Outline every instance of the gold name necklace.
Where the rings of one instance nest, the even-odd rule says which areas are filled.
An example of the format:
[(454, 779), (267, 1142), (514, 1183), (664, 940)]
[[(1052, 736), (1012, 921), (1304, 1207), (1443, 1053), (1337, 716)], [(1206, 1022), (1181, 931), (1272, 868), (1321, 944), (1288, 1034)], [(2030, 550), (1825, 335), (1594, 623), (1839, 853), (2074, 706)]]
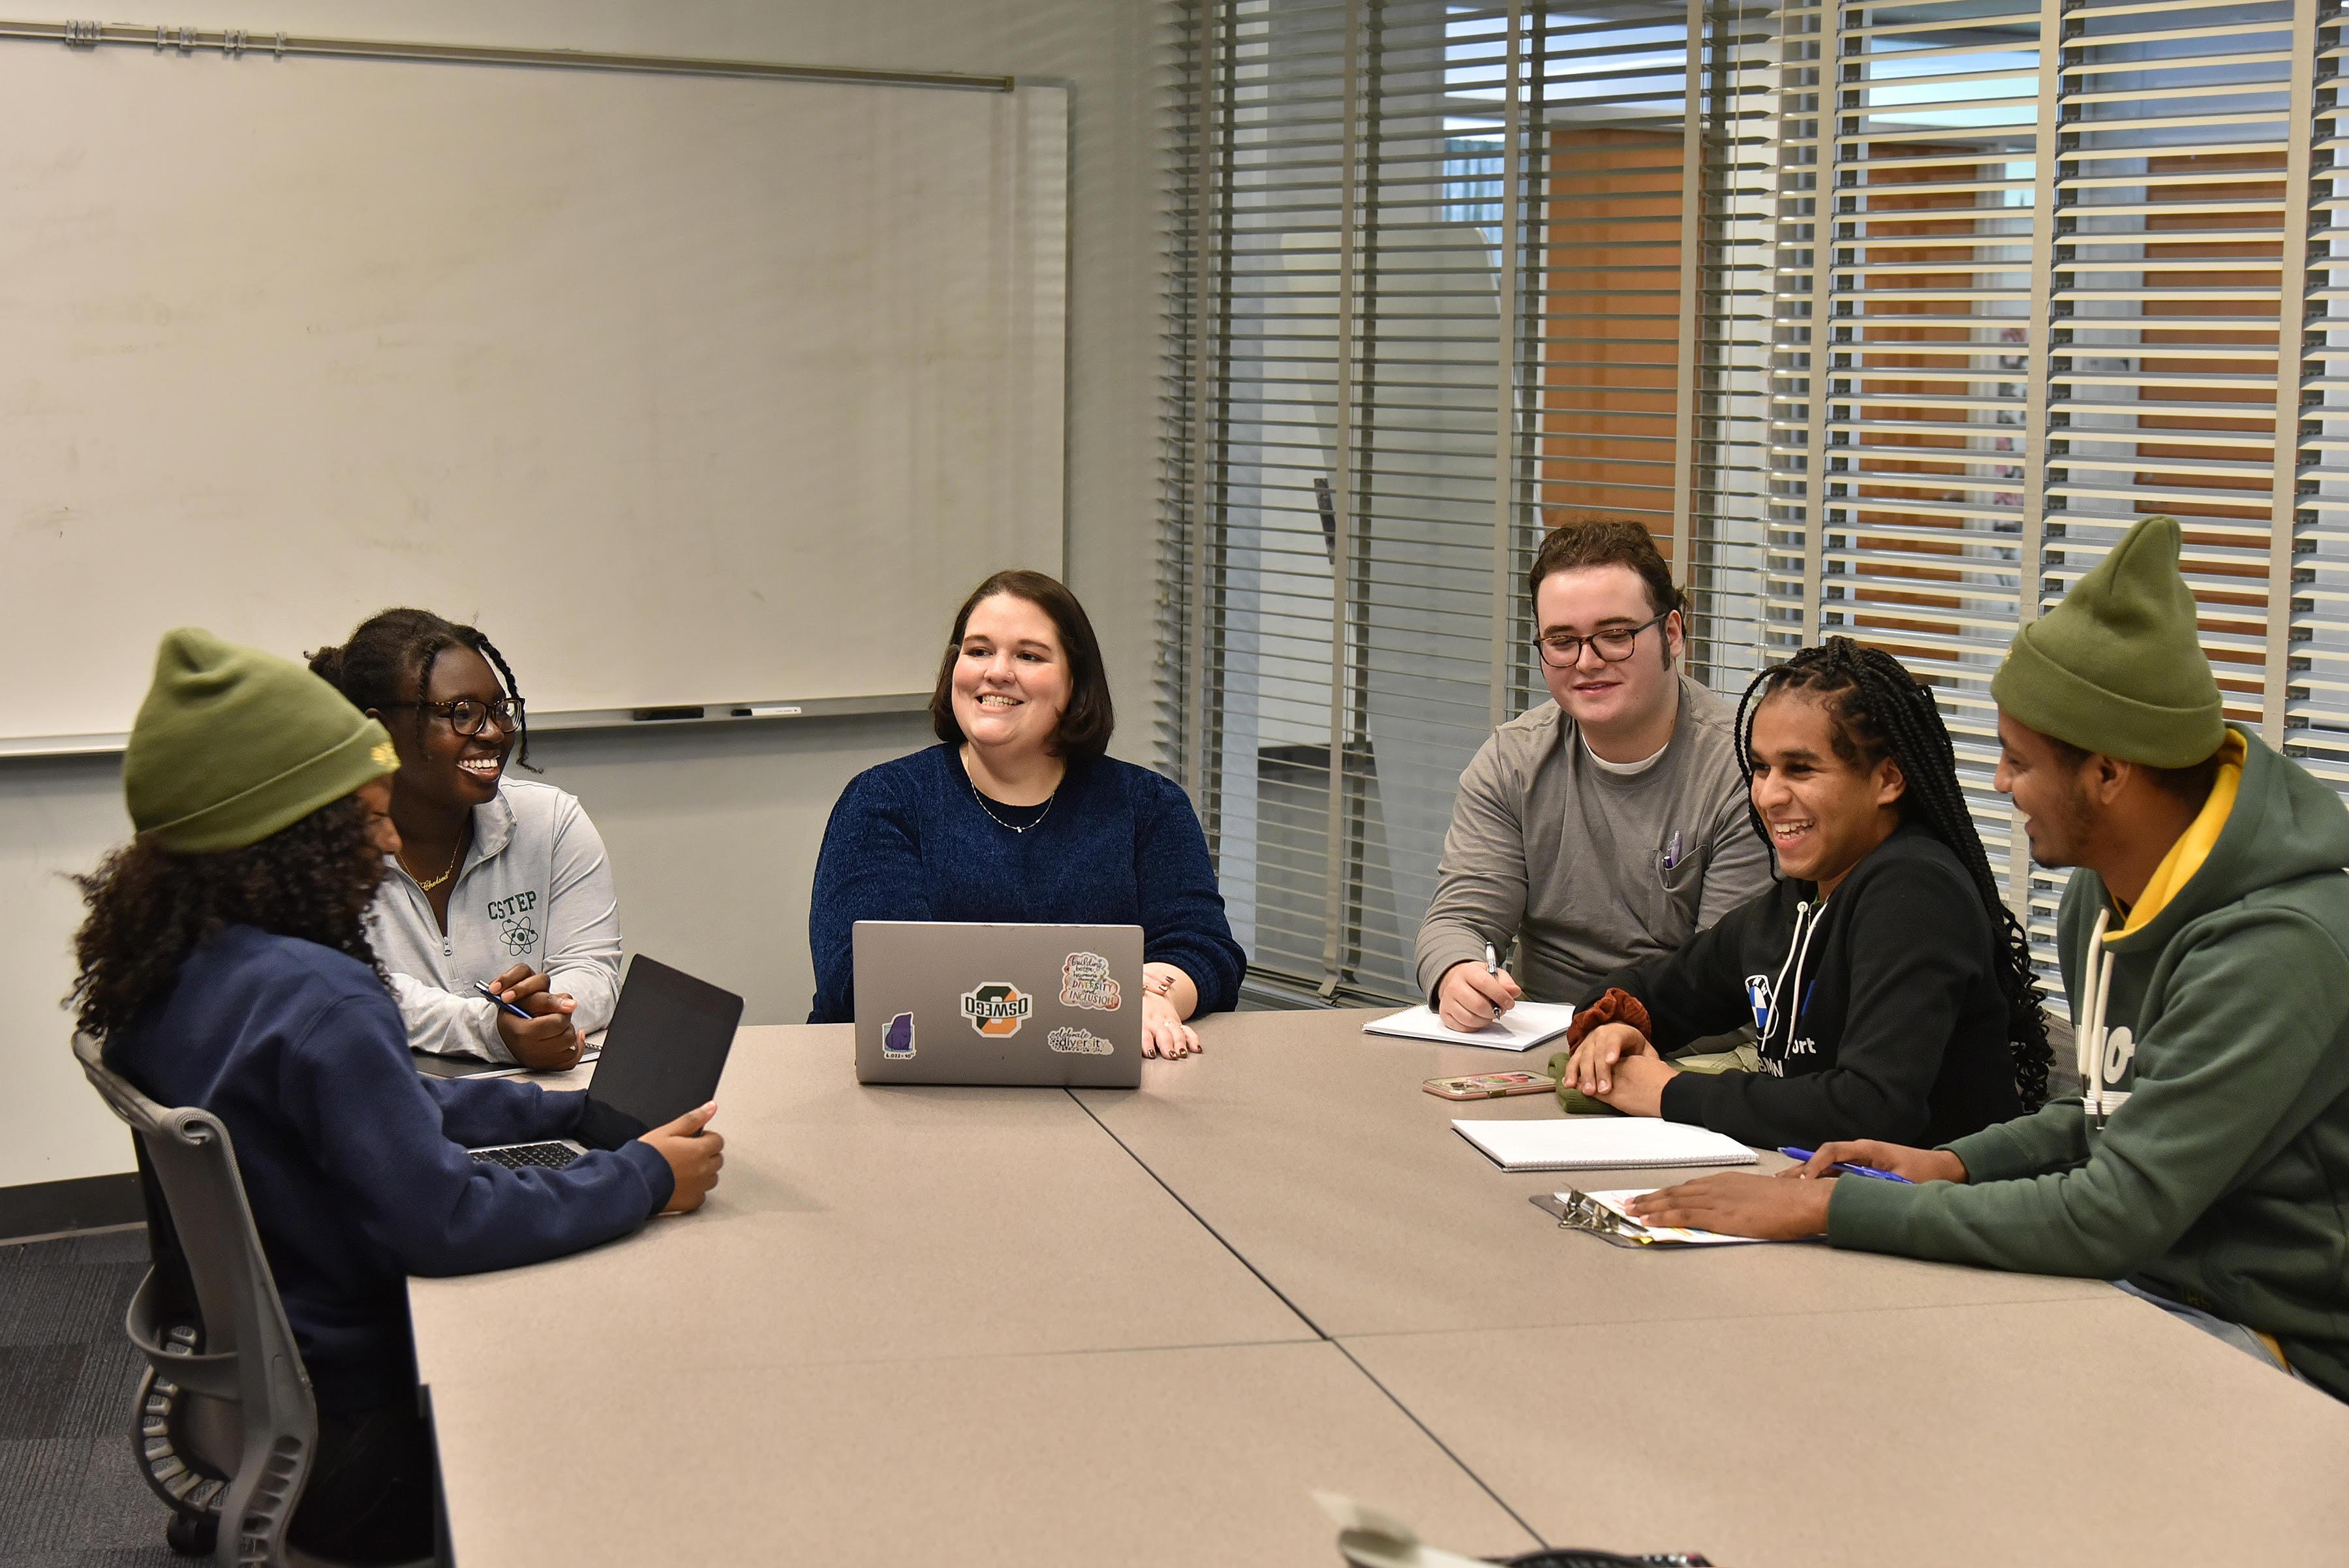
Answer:
[(464, 850), (464, 836), (460, 833), (456, 849), (447, 867), (440, 877), (429, 880), (422, 879), (412, 866), (408, 863), (403, 853), (398, 856), (400, 864), (417, 882), (420, 889), (428, 893), (448, 882), (455, 870)]

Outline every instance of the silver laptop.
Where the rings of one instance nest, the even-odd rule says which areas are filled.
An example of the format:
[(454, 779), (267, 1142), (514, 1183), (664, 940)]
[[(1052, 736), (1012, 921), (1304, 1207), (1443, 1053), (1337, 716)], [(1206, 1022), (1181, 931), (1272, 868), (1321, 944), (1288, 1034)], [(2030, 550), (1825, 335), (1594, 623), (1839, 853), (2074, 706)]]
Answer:
[(1137, 1087), (1141, 1076), (1143, 935), (1138, 926), (858, 921), (853, 929), (856, 1073), (859, 1083)]

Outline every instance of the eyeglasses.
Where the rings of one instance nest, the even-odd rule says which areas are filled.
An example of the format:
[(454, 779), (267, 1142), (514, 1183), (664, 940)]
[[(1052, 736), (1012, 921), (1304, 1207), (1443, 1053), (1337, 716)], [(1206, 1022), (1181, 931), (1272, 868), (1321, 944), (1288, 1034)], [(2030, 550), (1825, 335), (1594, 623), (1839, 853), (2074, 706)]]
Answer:
[(477, 737), (493, 718), (502, 731), (511, 733), (519, 729), (524, 711), (524, 700), (509, 696), (488, 704), (467, 697), (447, 701), (419, 701), (387, 704), (394, 708), (423, 710), (440, 715), (460, 736)]
[(1619, 662), (1630, 657), (1641, 632), (1661, 623), (1674, 612), (1669, 610), (1637, 627), (1604, 629), (1586, 638), (1568, 633), (1547, 634), (1534, 639), (1544, 662), (1554, 668), (1569, 669), (1578, 663), (1586, 641), (1595, 649), (1603, 662)]

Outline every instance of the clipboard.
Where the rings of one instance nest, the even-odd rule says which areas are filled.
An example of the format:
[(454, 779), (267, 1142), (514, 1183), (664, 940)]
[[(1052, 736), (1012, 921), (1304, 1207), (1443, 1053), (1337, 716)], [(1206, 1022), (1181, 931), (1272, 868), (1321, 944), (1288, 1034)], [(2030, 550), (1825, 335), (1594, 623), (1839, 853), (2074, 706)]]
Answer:
[(1571, 1187), (1563, 1192), (1535, 1194), (1529, 1201), (1558, 1220), (1559, 1229), (1585, 1231), (1618, 1246), (1635, 1248), (1658, 1247), (1671, 1249), (1694, 1246), (1756, 1244), (1763, 1240), (1674, 1228), (1650, 1228), (1606, 1205), (1596, 1197)]

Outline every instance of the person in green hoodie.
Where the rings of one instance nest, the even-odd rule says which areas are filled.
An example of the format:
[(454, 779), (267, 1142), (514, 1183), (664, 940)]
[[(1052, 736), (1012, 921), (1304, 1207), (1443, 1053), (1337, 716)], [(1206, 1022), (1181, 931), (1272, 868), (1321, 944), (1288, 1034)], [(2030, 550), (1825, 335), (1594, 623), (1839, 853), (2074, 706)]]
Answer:
[[(1642, 1220), (1772, 1238), (1824, 1234), (1834, 1245), (2052, 1274), (2109, 1278), (2349, 1400), (2349, 813), (2334, 790), (2245, 730), (2222, 722), (2220, 696), (2196, 635), (2196, 605), (2177, 567), (2182, 533), (2172, 518), (2144, 520), (2045, 617), (2023, 629), (1992, 682), (2002, 748), (1996, 786), (2013, 796), (2041, 865), (2075, 867), (2058, 914), (2058, 953), (2078, 1035), (2084, 1093), (1928, 1151), (1869, 1141), (1830, 1144), (1784, 1179), (1723, 1174), (1661, 1190), (1631, 1206)], [(1838, 1162), (1890, 1169), (1914, 1185), (1830, 1176)]]

